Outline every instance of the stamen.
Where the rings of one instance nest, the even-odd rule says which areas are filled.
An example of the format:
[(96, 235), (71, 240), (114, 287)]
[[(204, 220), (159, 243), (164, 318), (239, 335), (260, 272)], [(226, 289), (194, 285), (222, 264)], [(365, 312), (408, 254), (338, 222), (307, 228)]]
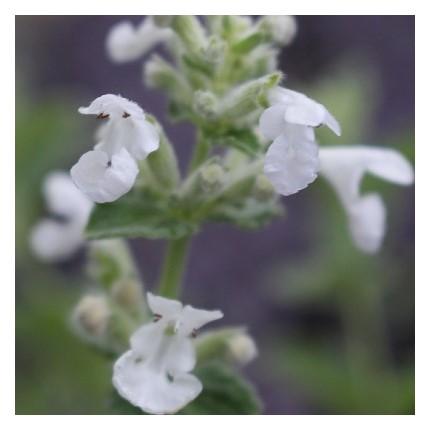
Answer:
[(196, 338), (198, 333), (196, 329), (193, 329), (191, 333), (191, 337), (194, 338)]
[(112, 162), (110, 159), (107, 164), (107, 166), (108, 168), (112, 166)]
[(162, 317), (162, 315), (158, 314), (154, 314), (153, 322), (158, 322)]
[(95, 118), (100, 119), (105, 119), (109, 118), (109, 114), (105, 114), (102, 112)]
[(130, 117), (130, 114), (126, 112), (124, 112), (122, 116), (124, 118), (126, 118)]

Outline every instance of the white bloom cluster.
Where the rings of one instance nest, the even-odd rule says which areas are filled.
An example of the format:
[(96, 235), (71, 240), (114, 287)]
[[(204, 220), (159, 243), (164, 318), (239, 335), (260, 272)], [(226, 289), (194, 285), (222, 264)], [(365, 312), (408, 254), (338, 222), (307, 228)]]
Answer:
[(269, 97), (270, 107), (263, 112), (260, 118), (259, 128), (264, 137), (274, 142), (268, 148), (265, 158), (264, 171), (277, 193), (288, 196), (305, 188), (316, 179), (319, 173), (333, 185), (348, 215), (351, 234), (355, 244), (362, 252), (373, 253), (380, 248), (385, 232), (385, 208), (380, 196), (376, 194), (360, 195), (360, 184), (364, 174), (368, 172), (394, 183), (407, 186), (413, 182), (414, 177), (411, 165), (400, 153), (391, 149), (375, 148), (364, 146), (319, 148), (315, 138), (314, 128), (325, 124), (338, 136), (342, 133), (339, 124), (324, 106), (299, 93), (283, 88), (278, 87), (270, 91)]
[(169, 414), (177, 411), (196, 398), (202, 390), (202, 385), (198, 378), (191, 374), (196, 362), (194, 346), (191, 339), (198, 329), (209, 322), (222, 318), (223, 314), (219, 311), (200, 310), (188, 305), (184, 306), (178, 301), (164, 298), (148, 293), (147, 297), (149, 306), (154, 315), (154, 321), (144, 325), (135, 332), (130, 339), (131, 349), (122, 355), (116, 362), (114, 366), (113, 383), (120, 394), (131, 403), (146, 412), (156, 414)]
[(50, 216), (40, 221), (33, 229), (30, 238), (30, 246), (36, 256), (43, 261), (52, 262), (65, 260), (74, 254), (84, 243), (83, 232), (93, 205), (89, 199), (77, 189), (66, 172), (57, 171), (49, 174), (45, 179), (43, 185), (43, 193)]
[(158, 149), (160, 139), (155, 126), (148, 122), (143, 111), (137, 104), (117, 95), (107, 94), (97, 98), (87, 107), (79, 107), (79, 113), (87, 115), (95, 115), (100, 119), (107, 120), (107, 123), (102, 125), (97, 136), (99, 140), (92, 151), (85, 153), (71, 169), (71, 177), (80, 190), (96, 203), (104, 203), (113, 201), (130, 191), (134, 184), (139, 171), (137, 161), (145, 159), (150, 153)]

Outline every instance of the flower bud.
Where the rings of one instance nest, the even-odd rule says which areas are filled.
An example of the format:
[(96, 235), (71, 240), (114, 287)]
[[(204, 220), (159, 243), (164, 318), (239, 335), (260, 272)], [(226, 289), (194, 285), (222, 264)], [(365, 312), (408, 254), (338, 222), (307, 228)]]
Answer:
[(142, 298), (143, 300), (141, 285), (136, 281), (132, 279), (124, 279), (117, 282), (113, 285), (111, 294), (114, 301), (122, 307), (131, 310), (136, 310), (142, 307)]
[(241, 332), (232, 336), (228, 341), (228, 345), (229, 351), (235, 361), (242, 365), (247, 364), (256, 358), (258, 354), (258, 349), (253, 338), (246, 333)]
[(197, 359), (199, 364), (220, 359), (229, 362), (233, 362), (240, 365), (245, 365), (257, 357), (258, 353), (257, 347), (254, 341), (244, 328), (238, 327), (228, 327), (209, 331), (197, 337), (195, 341), (197, 352)]
[(217, 112), (218, 102), (216, 96), (212, 92), (200, 90), (194, 93), (193, 107), (195, 112), (199, 115), (207, 119), (212, 119), (216, 116)]
[(297, 25), (296, 20), (294, 16), (284, 15), (270, 15), (262, 18), (260, 22), (260, 27), (263, 31), (267, 32), (268, 36), (278, 45), (283, 46), (290, 44), (294, 38), (297, 32)]
[(151, 121), (155, 125), (160, 136), (160, 145), (158, 150), (150, 154), (146, 160), (148, 168), (149, 168), (153, 177), (157, 183), (157, 187), (162, 191), (172, 191), (180, 181), (180, 174), (176, 155), (172, 145), (165, 134), (160, 124), (152, 117), (148, 116), (148, 120)]
[(256, 179), (254, 193), (256, 198), (260, 200), (266, 200), (274, 196), (274, 190), (273, 186), (269, 180), (264, 174), (259, 174)]
[(215, 163), (210, 165), (203, 167), (200, 172), (201, 182), (203, 189), (208, 192), (211, 192), (215, 191), (221, 187), (224, 181), (225, 176), (225, 172), (221, 165)]
[(210, 33), (213, 34), (221, 35), (223, 31), (223, 22), (224, 16), (222, 15), (207, 15), (206, 17), (205, 15), (205, 20)]
[(125, 242), (120, 239), (106, 239), (104, 240), (91, 241), (89, 244), (89, 262), (87, 268), (88, 274), (98, 283), (108, 289), (115, 282), (120, 279), (132, 277), (137, 278), (137, 273), (133, 263), (133, 259)]
[(197, 17), (193, 16), (183, 15), (177, 15), (173, 17), (171, 24), (172, 28), (176, 33), (179, 38), (182, 42), (186, 49), (187, 49), (191, 52), (198, 52), (203, 50), (206, 48), (207, 44), (206, 38), (204, 30)]
[(254, 113), (259, 108), (267, 106), (267, 94), (269, 90), (277, 85), (281, 79), (282, 75), (280, 72), (275, 72), (257, 79), (249, 81), (235, 88), (225, 96), (221, 103), (220, 110), (220, 114), (224, 117), (231, 119), (238, 118), (242, 118), (247, 115)]
[(253, 32), (242, 39), (233, 45), (232, 49), (235, 54), (242, 55), (246, 55), (259, 46), (265, 43), (267, 38), (265, 34), (261, 32)]
[[(219, 170), (223, 171), (219, 164), (220, 158), (216, 156), (207, 160), (194, 171), (183, 183), (178, 193), (179, 198), (184, 202), (197, 202), (203, 199), (206, 200), (214, 197), (223, 181), (222, 175)], [(212, 194), (209, 193), (210, 190)]]
[(157, 54), (153, 54), (144, 66), (144, 79), (147, 86), (151, 88), (161, 89), (167, 92), (170, 97), (175, 100), (179, 100), (183, 103), (187, 103), (191, 99), (189, 95), (192, 91), (182, 75), (179, 74), (175, 68)]
[(231, 173), (223, 188), (219, 193), (218, 197), (222, 197), (225, 199), (235, 199), (240, 198), (249, 193), (252, 189), (254, 185), (256, 176), (262, 171), (263, 165), (263, 160), (257, 159), (250, 163), (244, 164)]
[(82, 298), (73, 311), (72, 319), (78, 329), (85, 335), (91, 337), (102, 337), (106, 332), (111, 315), (111, 311), (106, 297), (99, 295), (87, 295)]
[(207, 61), (213, 64), (220, 64), (224, 59), (226, 47), (226, 43), (219, 37), (213, 34), (209, 39), (207, 47), (204, 51), (204, 56)]

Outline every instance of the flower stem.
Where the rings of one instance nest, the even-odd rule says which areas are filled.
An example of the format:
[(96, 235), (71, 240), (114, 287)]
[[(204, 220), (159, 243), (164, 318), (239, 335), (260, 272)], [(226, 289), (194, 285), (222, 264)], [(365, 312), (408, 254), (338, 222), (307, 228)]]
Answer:
[(189, 245), (191, 240), (191, 236), (187, 236), (180, 239), (173, 240), (168, 243), (166, 253), (164, 264), (159, 285), (159, 295), (170, 298), (178, 298), (180, 287), (186, 263)]

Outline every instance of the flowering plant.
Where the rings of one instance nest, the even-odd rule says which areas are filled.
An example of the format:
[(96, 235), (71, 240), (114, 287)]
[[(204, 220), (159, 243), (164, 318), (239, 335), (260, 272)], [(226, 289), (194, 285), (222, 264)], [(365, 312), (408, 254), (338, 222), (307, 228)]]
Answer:
[[(145, 18), (137, 28), (127, 22), (120, 22), (111, 29), (105, 43), (111, 60), (120, 63), (144, 57), (157, 44), (162, 43), (169, 53), (171, 62), (155, 54), (145, 61), (144, 73), (146, 85), (165, 92), (169, 100), (169, 113), (172, 120), (190, 122), (195, 126), (197, 138), (192, 158), (184, 175), (180, 171), (175, 153), (175, 141), (171, 141), (156, 118), (135, 103), (119, 95), (103, 94), (78, 111), (82, 114), (95, 116), (101, 123), (96, 133), (96, 146), (83, 154), (71, 169), (70, 176), (57, 172), (46, 178), (44, 193), (49, 210), (57, 218), (43, 221), (35, 227), (31, 239), (32, 248), (40, 257), (50, 261), (67, 258), (80, 246), (86, 244), (88, 249), (88, 273), (98, 290), (83, 297), (74, 310), (72, 320), (74, 329), (82, 338), (115, 357), (112, 382), (118, 394), (113, 407), (135, 407), (146, 413), (259, 413), (260, 403), (252, 387), (239, 376), (236, 366), (246, 364), (257, 356), (257, 348), (251, 336), (241, 327), (220, 327), (197, 336), (197, 329), (224, 316), (221, 311), (198, 309), (180, 302), (181, 282), (189, 245), (204, 223), (211, 221), (227, 222), (244, 228), (259, 228), (283, 213), (279, 196), (289, 196), (308, 187), (321, 175), (332, 185), (345, 209), (353, 242), (364, 253), (375, 253), (381, 246), (385, 231), (385, 207), (379, 194), (360, 194), (360, 182), (367, 172), (397, 184), (406, 185), (413, 183), (413, 168), (401, 154), (391, 149), (362, 146), (319, 147), (315, 128), (326, 126), (336, 135), (341, 135), (341, 126), (326, 107), (302, 94), (286, 88), (283, 72), (277, 69), (277, 58), (282, 47), (292, 42), (297, 29), (294, 18), (287, 16), (268, 16), (257, 19), (235, 16), (209, 16), (202, 22), (194, 16), (160, 16)], [(136, 237), (169, 240), (165, 262), (156, 294), (144, 293), (137, 271), (124, 239)]]

